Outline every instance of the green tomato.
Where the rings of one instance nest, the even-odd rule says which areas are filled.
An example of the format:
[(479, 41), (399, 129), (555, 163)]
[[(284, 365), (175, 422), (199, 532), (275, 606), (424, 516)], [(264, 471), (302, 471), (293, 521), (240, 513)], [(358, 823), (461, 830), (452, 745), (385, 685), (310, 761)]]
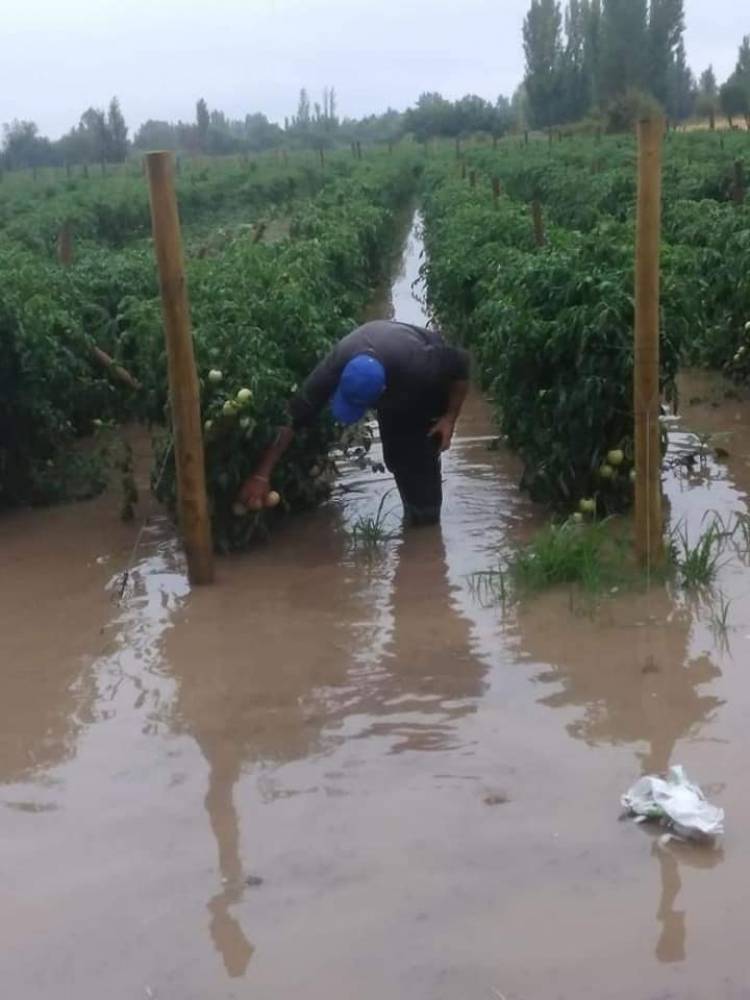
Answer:
[(583, 523), (584, 519), (584, 514), (580, 512), (573, 512), (572, 519), (574, 523), (579, 524)]
[(237, 400), (240, 404), (245, 405), (251, 401), (252, 397), (252, 391), (248, 388), (241, 388), (237, 394)]
[(216, 369), (211, 369), (208, 374), (208, 379), (211, 384), (217, 385), (222, 382), (223, 378), (223, 374), (220, 370)]
[(580, 500), (579, 504), (579, 508), (582, 514), (590, 513), (594, 513), (596, 510), (596, 503), (595, 499), (591, 498), (585, 498)]
[(608, 452), (607, 461), (610, 466), (617, 467), (623, 464), (624, 458), (624, 452), (620, 449), (615, 449)]
[(204, 430), (207, 434), (208, 433), (210, 432), (213, 426), (213, 420), (209, 419), (205, 421), (204, 426)]
[(614, 470), (611, 465), (605, 463), (601, 466), (599, 470), (599, 474), (602, 479), (609, 480), (613, 478), (614, 474)]
[(227, 400), (223, 405), (222, 412), (225, 417), (232, 417), (235, 415), (237, 407), (235, 402), (232, 400)]

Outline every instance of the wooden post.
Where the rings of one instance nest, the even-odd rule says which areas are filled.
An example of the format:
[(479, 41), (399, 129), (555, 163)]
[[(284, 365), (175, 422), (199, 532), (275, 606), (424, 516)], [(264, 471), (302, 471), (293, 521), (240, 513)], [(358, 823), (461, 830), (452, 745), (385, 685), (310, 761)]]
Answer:
[(638, 178), (635, 289), (634, 413), (635, 419), (635, 534), (636, 554), (641, 564), (649, 568), (659, 564), (663, 555), (662, 522), (659, 357), (662, 152), (664, 121), (659, 115), (639, 123), (638, 129)]
[(461, 161), (461, 179), (464, 180), (466, 179), (467, 170), (465, 161)]
[(540, 201), (535, 198), (532, 202), (531, 206), (534, 229), (535, 243), (538, 248), (543, 248), (546, 244), (546, 240), (542, 208)]
[(737, 160), (734, 164), (734, 177), (732, 193), (735, 204), (739, 206), (743, 205), (745, 200), (745, 177), (743, 161)]
[(319, 150), (320, 165), (322, 170), (326, 169), (325, 168), (325, 158), (324, 151), (322, 147), (320, 147)]
[(58, 262), (64, 267), (68, 267), (72, 265), (73, 259), (73, 247), (72, 230), (70, 222), (65, 221), (62, 226), (58, 234), (57, 249)]
[(496, 176), (492, 178), (492, 191), (493, 201), (496, 205), (498, 203), (501, 191), (501, 186), (500, 179)]
[(357, 159), (360, 160), (362, 159), (362, 151), (361, 142), (358, 140), (356, 143), (356, 149)]
[(496, 133), (493, 133), (492, 138), (492, 146), (493, 150), (496, 150), (498, 146), (498, 137)]
[(469, 182), (471, 187), (474, 188), (476, 184), (477, 175), (475, 170), (471, 170), (469, 174)]
[(523, 142), (524, 146), (528, 146), (529, 142), (529, 134), (528, 130), (524, 130), (524, 138)]
[(455, 137), (455, 153), (456, 159), (460, 159), (461, 155), (461, 148), (460, 137)]
[(180, 226), (174, 184), (173, 156), (168, 152), (154, 152), (146, 155), (155, 251), (158, 265), (168, 364), (168, 371), (174, 442), (174, 453), (177, 477), (179, 522), (187, 557), (190, 581), (195, 584), (211, 583), (214, 577), (212, 540), (206, 491), (203, 441), (198, 380), (195, 366)]

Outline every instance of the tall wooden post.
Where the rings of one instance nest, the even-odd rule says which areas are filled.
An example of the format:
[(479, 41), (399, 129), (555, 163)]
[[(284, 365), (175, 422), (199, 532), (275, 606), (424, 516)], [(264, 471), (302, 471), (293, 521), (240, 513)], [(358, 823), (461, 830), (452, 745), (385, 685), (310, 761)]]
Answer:
[(662, 149), (665, 122), (660, 115), (640, 122), (638, 129), (638, 183), (635, 286), (634, 412), (635, 420), (635, 534), (636, 554), (641, 564), (649, 568), (659, 564), (663, 556), (662, 522), (659, 360)]
[(532, 202), (531, 209), (534, 229), (535, 243), (537, 247), (542, 248), (546, 245), (546, 238), (544, 226), (544, 222), (542, 208), (540, 201), (535, 198)]
[(168, 364), (168, 371), (177, 479), (179, 521), (187, 557), (190, 581), (195, 584), (211, 583), (214, 577), (212, 540), (206, 491), (204, 457), (198, 380), (195, 366), (180, 226), (174, 184), (173, 156), (168, 152), (154, 152), (146, 155), (155, 251), (158, 265)]
[(477, 175), (475, 170), (471, 170), (469, 173), (469, 182), (471, 187), (474, 188), (476, 184)]
[(501, 190), (501, 183), (499, 178), (496, 176), (492, 178), (492, 192), (493, 202), (497, 205), (500, 196)]
[(70, 222), (66, 221), (61, 227), (58, 235), (57, 248), (57, 254), (59, 263), (64, 267), (68, 267), (72, 265), (73, 259), (73, 247), (72, 228)]
[(732, 194), (734, 203), (740, 206), (744, 204), (745, 198), (745, 180), (744, 163), (740, 159), (734, 162), (734, 177)]

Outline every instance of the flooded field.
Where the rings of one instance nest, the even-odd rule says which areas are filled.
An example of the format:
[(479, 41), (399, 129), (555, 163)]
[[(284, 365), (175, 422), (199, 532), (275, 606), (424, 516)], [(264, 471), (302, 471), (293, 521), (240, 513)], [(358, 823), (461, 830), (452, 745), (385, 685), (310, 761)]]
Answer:
[[(737, 1000), (750, 996), (744, 952), (750, 794), (746, 774), (750, 704), (750, 571), (739, 554), (727, 553), (716, 586), (727, 606), (725, 628), (717, 628), (715, 604), (657, 586), (647, 594), (610, 594), (597, 608), (575, 602), (566, 590), (504, 606), (479, 601), (471, 574), (495, 566), (503, 549), (529, 534), (541, 517), (517, 490), (520, 467), (495, 441), (491, 409), (474, 394), (445, 465), (446, 506), (443, 527), (399, 535), (370, 558), (351, 549), (348, 527), (393, 487), (390, 478), (348, 467), (330, 504), (289, 522), (268, 545), (246, 556), (220, 560), (217, 586), (191, 591), (171, 528), (155, 509), (139, 546), (123, 599), (117, 599), (139, 527), (120, 524), (112, 497), (52, 511), (15, 513), (0, 520), (0, 885), (1, 979), (5, 994), (24, 1000), (303, 998), (310, 1000), (582, 1000)], [(698, 532), (706, 511), (746, 513), (750, 486), (750, 407), (713, 376), (688, 374), (675, 447), (691, 434), (721, 434), (722, 451), (666, 477), (673, 521)], [(727, 834), (719, 850), (659, 844), (656, 833), (619, 820), (619, 796), (639, 774), (679, 763), (727, 813)], [(414, 224), (388, 306), (400, 320), (425, 321), (413, 288), (422, 246)]]

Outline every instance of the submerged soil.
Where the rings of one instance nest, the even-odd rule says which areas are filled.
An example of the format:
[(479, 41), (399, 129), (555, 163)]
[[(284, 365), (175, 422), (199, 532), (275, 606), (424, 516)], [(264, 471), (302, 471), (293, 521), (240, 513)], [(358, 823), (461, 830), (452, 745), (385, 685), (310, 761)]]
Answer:
[[(352, 549), (347, 528), (393, 487), (388, 477), (347, 467), (330, 505), (288, 523), (265, 548), (220, 561), (216, 586), (191, 591), (170, 525), (152, 509), (122, 601), (118, 592), (139, 528), (117, 522), (117, 497), (0, 520), (0, 975), (5, 994), (27, 1000), (287, 998), (578, 1000), (696, 1000), (750, 997), (745, 955), (750, 787), (747, 783), (750, 625), (750, 574), (741, 552), (727, 554), (716, 585), (729, 603), (727, 629), (716, 628), (716, 598), (689, 598), (672, 588), (609, 596), (594, 608), (561, 591), (513, 604), (482, 603), (471, 574), (497, 566), (500, 552), (533, 530), (540, 517), (517, 491), (519, 467), (495, 441), (491, 412), (474, 394), (445, 467), (446, 503), (443, 527), (401, 535), (393, 512), (394, 538), (371, 557)], [(726, 397), (719, 378), (690, 374), (684, 380), (685, 413), (675, 435), (676, 447), (688, 440), (682, 425), (706, 434), (728, 431), (720, 461), (713, 455), (666, 478), (673, 519), (696, 533), (706, 510), (746, 513), (750, 486), (750, 403)], [(619, 820), (619, 796), (639, 774), (680, 762), (728, 816), (727, 834), (719, 850), (659, 844), (656, 832)], [(422, 307), (412, 293), (422, 246), (414, 227), (390, 299), (372, 312), (424, 322)]]

